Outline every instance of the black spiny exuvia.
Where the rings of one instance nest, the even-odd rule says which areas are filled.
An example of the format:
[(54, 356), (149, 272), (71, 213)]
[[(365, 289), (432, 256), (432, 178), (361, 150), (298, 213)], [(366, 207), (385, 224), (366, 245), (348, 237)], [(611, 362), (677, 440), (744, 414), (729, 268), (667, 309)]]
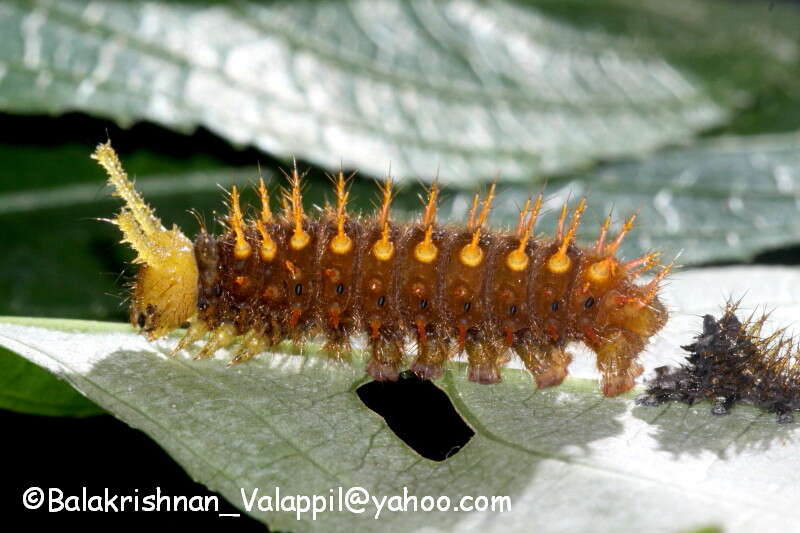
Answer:
[(725, 415), (738, 402), (745, 402), (776, 414), (779, 424), (793, 421), (792, 411), (800, 410), (800, 371), (798, 343), (782, 328), (763, 336), (763, 327), (768, 317), (768, 312), (757, 318), (752, 315), (742, 322), (736, 315), (739, 302), (727, 302), (720, 320), (708, 314), (703, 317), (703, 329), (692, 344), (681, 347), (690, 354), (679, 368), (663, 366), (656, 369), (656, 375), (647, 385), (647, 392), (636, 399), (638, 404), (653, 406), (669, 401), (679, 401), (690, 404), (704, 399), (713, 402), (712, 414)]

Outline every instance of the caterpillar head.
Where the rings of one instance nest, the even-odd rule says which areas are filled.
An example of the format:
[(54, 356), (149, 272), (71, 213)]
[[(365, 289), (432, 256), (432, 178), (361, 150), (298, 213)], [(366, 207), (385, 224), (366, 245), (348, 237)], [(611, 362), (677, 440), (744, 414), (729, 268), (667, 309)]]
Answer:
[(150, 339), (155, 339), (184, 324), (196, 311), (197, 302), (198, 270), (190, 241), (176, 229), (169, 232), (168, 244), (157, 261), (147, 262), (140, 265), (133, 288), (133, 299), (130, 311), (130, 323), (145, 332)]
[(130, 311), (130, 322), (144, 331), (150, 339), (155, 339), (182, 325), (196, 312), (198, 277), (198, 271), (191, 242), (176, 226), (169, 230), (165, 229), (150, 207), (143, 200), (130, 181), (110, 143), (106, 143), (98, 146), (92, 157), (105, 168), (116, 194), (124, 200), (125, 206), (111, 222), (118, 226), (123, 235), (122, 241), (128, 243), (138, 254), (135, 260), (140, 266), (133, 288), (133, 301)]

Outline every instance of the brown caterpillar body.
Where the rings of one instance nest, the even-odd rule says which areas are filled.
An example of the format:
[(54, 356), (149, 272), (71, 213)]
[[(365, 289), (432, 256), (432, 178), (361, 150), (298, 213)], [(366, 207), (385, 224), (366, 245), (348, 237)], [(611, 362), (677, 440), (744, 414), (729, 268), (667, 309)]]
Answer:
[(190, 321), (190, 328), (175, 350), (180, 350), (208, 335), (208, 340), (196, 357), (205, 357), (238, 341), (232, 364), (242, 362), (286, 339), (298, 342), (318, 333), (326, 338), (325, 351), (334, 358), (349, 359), (351, 337), (365, 335), (370, 353), (367, 373), (377, 380), (396, 380), (405, 358), (408, 340), (417, 344), (411, 370), (423, 378), (438, 379), (447, 360), (465, 351), (469, 365), (469, 379), (483, 384), (500, 382), (499, 368), (516, 353), (541, 387), (557, 385), (564, 380), (571, 357), (564, 348), (571, 341), (582, 341), (596, 353), (604, 395), (613, 396), (630, 390), (643, 368), (635, 361), (650, 337), (662, 328), (668, 316), (656, 293), (671, 266), (664, 267), (648, 285), (635, 285), (635, 277), (657, 265), (657, 253), (621, 264), (614, 254), (634, 222), (631, 216), (616, 239), (607, 243), (608, 217), (593, 248), (580, 248), (574, 241), (586, 201), (581, 200), (570, 219), (564, 205), (554, 241), (533, 239), (533, 230), (543, 199), (525, 203), (516, 232), (492, 232), (484, 229), (494, 195), (494, 186), (481, 203), (477, 194), (465, 228), (436, 224), (437, 187), (433, 185), (421, 221), (401, 225), (390, 221), (391, 183), (384, 185), (382, 206), (375, 217), (348, 217), (346, 181), (341, 172), (335, 182), (337, 205), (326, 209), (318, 220), (304, 215), (297, 169), (290, 176), (291, 189), (284, 192), (282, 216), (273, 216), (263, 181), (258, 189), (263, 204), (258, 220), (244, 221), (236, 188), (232, 190), (227, 232), (217, 237), (202, 230), (192, 243), (176, 228), (166, 230), (133, 188), (109, 143), (98, 146), (94, 156), (106, 169), (111, 183), (127, 204), (114, 220), (142, 263), (134, 288), (131, 321), (154, 339)]

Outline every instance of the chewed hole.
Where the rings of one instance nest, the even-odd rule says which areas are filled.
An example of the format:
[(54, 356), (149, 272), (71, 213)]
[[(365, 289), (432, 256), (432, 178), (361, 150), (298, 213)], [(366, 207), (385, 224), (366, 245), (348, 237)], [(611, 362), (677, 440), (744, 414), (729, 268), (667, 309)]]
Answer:
[(459, 415), (445, 392), (428, 380), (421, 380), (412, 373), (407, 371), (401, 373), (398, 382), (369, 382), (358, 388), (356, 392), (366, 406), (384, 418), (388, 426), (399, 438), (423, 457), (436, 461), (443, 461), (459, 452), (462, 447), (473, 437), (474, 432)]

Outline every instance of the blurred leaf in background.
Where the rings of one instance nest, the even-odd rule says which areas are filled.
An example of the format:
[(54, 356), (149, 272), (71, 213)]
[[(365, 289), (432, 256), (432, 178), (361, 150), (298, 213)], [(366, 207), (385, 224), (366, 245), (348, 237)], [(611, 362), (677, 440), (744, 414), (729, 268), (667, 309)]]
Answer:
[(280, 158), (295, 155), (328, 168), (343, 164), (377, 176), (391, 163), (396, 176), (432, 178), (438, 167), (442, 182), (468, 184), (501, 173), (505, 180), (518, 180), (571, 169), (595, 160), (639, 153), (691, 138), (695, 133), (730, 122), (733, 113), (766, 92), (798, 90), (800, 13), (785, 7), (777, 17), (762, 4), (660, 0), (584, 2), (379, 1), (237, 3), (13, 0), (0, 5), (0, 66), (0, 108), (19, 113), (58, 113), (77, 110), (129, 124), (143, 119), (185, 132), (201, 125), (237, 145), (254, 145)]

